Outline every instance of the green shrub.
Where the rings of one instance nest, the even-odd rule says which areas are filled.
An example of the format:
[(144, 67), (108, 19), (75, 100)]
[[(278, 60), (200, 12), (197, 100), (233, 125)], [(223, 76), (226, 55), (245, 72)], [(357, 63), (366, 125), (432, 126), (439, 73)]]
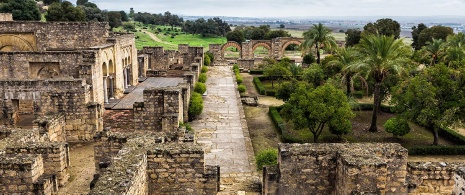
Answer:
[(204, 55), (204, 64), (205, 66), (209, 66), (211, 64), (211, 60), (209, 56), (208, 55)]
[(233, 66), (233, 70), (239, 70), (239, 66), (236, 64), (234, 65)]
[(206, 91), (206, 85), (204, 83), (198, 82), (195, 84), (194, 91), (195, 92), (200, 94), (204, 94)]
[(240, 93), (244, 93), (246, 90), (246, 86), (241, 84), (238, 86), (238, 90)]
[(316, 60), (314, 56), (312, 55), (314, 54), (309, 53), (311, 54), (307, 54), (303, 57), (303, 61), (301, 61), (305, 64), (311, 64), (316, 62)]
[(262, 70), (250, 70), (249, 73), (252, 74), (263, 74), (264, 71)]
[(202, 95), (198, 93), (194, 92), (191, 97), (189, 106), (188, 115), (189, 113), (189, 118), (192, 119), (196, 116), (201, 114), (203, 110), (203, 102)]
[(210, 60), (210, 62), (213, 62), (214, 60), (214, 54), (210, 52), (207, 52), (206, 51), (205, 56), (208, 56)]
[(237, 84), (242, 84), (243, 82), (243, 78), (240, 74), (236, 74), (236, 78)]
[(456, 144), (463, 145), (465, 145), (465, 136), (462, 135), (451, 129), (447, 128), (442, 128), (438, 130), (439, 137), (440, 136)]
[(201, 73), (206, 73), (208, 71), (208, 67), (207, 66), (203, 66), (201, 70)]
[(364, 92), (362, 91), (357, 91), (352, 94), (352, 95), (354, 98), (361, 99), (363, 98)]
[(239, 74), (240, 72), (240, 70), (238, 69), (233, 69), (233, 71), (235, 74)]
[(255, 86), (260, 95), (265, 95), (266, 91), (259, 78), (260, 77), (254, 77), (253, 80)]
[(278, 150), (276, 149), (267, 149), (262, 151), (261, 151), (256, 155), (256, 159), (257, 169), (258, 171), (263, 169), (263, 166), (270, 165), (277, 165), (278, 154)]
[(398, 117), (394, 117), (389, 119), (384, 123), (385, 131), (389, 133), (392, 133), (394, 137), (403, 136), (409, 133), (410, 129), (408, 122), (406, 119), (403, 119)]
[(465, 155), (465, 146), (424, 146), (420, 147), (408, 148), (408, 155), (420, 155), (418, 156), (427, 155)]
[(185, 127), (187, 131), (188, 131), (192, 132), (193, 130), (193, 128), (189, 125), (191, 124), (180, 122), (179, 125), (179, 127)]
[(273, 91), (275, 90), (271, 91), (265, 91), (265, 95), (268, 96), (276, 97), (277, 91)]
[(198, 80), (199, 82), (204, 83), (207, 81), (207, 75), (205, 73), (201, 73)]

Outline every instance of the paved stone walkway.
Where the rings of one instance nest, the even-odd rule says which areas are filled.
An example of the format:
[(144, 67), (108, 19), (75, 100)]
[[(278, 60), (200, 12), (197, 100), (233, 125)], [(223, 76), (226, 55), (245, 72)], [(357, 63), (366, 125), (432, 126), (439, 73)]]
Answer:
[(204, 145), (206, 153), (205, 156), (205, 162), (209, 165), (219, 165), (221, 174), (222, 184), (229, 185), (233, 185), (236, 183), (246, 182), (254, 179), (258, 179), (255, 169), (253, 150), (243, 110), (237, 90), (237, 86), (230, 66), (216, 66), (209, 67), (208, 78), (206, 83), (208, 96), (204, 96), (204, 106), (203, 113), (195, 120), (190, 124), (196, 132), (196, 137), (197, 143)]

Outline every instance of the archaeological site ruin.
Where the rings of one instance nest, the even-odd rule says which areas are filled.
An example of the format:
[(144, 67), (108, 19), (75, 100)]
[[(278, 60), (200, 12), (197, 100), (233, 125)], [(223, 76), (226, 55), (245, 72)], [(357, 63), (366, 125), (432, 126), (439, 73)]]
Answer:
[[(218, 86), (209, 90), (207, 97), (215, 101), (205, 105), (218, 113), (218, 118), (198, 122), (194, 127), (225, 129), (231, 134), (224, 135), (213, 132), (201, 135), (186, 130), (180, 123), (188, 122), (189, 101), (203, 65), (204, 48), (179, 45), (177, 51), (165, 50), (161, 47), (145, 47), (137, 52), (134, 34), (111, 32), (107, 23), (87, 22), (39, 22), (13, 21), (10, 14), (0, 14), (0, 100), (1, 112), (0, 145), (0, 194), (55, 194), (74, 177), (69, 171), (71, 164), (70, 145), (93, 142), (93, 163), (96, 171), (88, 185), (88, 194), (163, 194), (243, 194), (247, 191), (269, 195), (302, 194), (465, 194), (465, 165), (460, 163), (409, 162), (407, 150), (398, 144), (380, 143), (354, 144), (279, 144), (278, 165), (265, 167), (262, 175), (255, 171), (254, 158), (247, 126), (234, 79), (228, 66), (217, 69), (219, 77), (211, 78)], [(302, 39), (278, 38), (268, 42), (253, 41), (241, 44), (229, 42), (224, 45), (210, 45), (209, 49), (219, 60), (223, 59), (224, 48), (232, 45), (241, 50), (240, 64), (244, 67), (253, 66), (253, 50), (260, 45), (269, 49), (270, 55), (280, 59), (284, 50), (289, 44), (301, 44)], [(236, 186), (233, 190), (225, 191), (223, 186)], [(224, 103), (231, 103), (224, 108), (217, 106)], [(227, 94), (230, 98), (221, 97), (216, 94)], [(216, 143), (210, 139), (221, 140)]]

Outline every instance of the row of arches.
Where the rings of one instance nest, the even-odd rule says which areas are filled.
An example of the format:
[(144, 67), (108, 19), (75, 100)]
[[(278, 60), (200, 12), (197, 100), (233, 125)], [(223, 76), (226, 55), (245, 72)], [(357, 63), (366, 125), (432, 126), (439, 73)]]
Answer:
[[(244, 58), (249, 57), (258, 58), (271, 57), (273, 52), (270, 44), (262, 42), (254, 43), (251, 49), (250, 54), (246, 55), (243, 51), (242, 45), (236, 42), (228, 42), (221, 47), (221, 55), (223, 59), (232, 58)], [(285, 42), (281, 48), (279, 53), (282, 54), (278, 57), (291, 57), (300, 56), (301, 53), (299, 47), (301, 45), (301, 41), (292, 40)]]
[[(117, 87), (118, 89), (117, 83), (122, 83), (116, 81), (117, 75), (116, 70), (117, 72), (116, 63), (112, 60), (116, 58), (115, 53), (113, 49), (108, 49), (103, 52), (102, 67), (101, 65), (102, 73), (103, 91), (104, 99), (104, 103), (109, 103), (109, 100), (114, 99), (116, 95), (115, 93)], [(127, 47), (122, 49), (120, 54), (121, 58), (122, 71), (123, 75), (123, 90), (129, 88), (132, 83), (131, 82), (132, 73), (131, 69), (132, 65), (131, 51), (131, 47)]]

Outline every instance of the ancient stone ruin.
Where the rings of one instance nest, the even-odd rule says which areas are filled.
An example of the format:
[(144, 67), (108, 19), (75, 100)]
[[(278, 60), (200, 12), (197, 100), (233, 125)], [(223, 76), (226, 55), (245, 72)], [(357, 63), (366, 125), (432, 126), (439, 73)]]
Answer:
[[(65, 186), (70, 177), (70, 159), (69, 144), (79, 142), (94, 142), (94, 154), (95, 174), (89, 188), (91, 194), (217, 194), (220, 190), (221, 167), (209, 165), (204, 161), (208, 151), (201, 145), (197, 144), (193, 133), (180, 126), (180, 122), (187, 122), (190, 96), (203, 64), (204, 51), (202, 47), (179, 45), (178, 51), (165, 50), (160, 47), (146, 47), (136, 52), (134, 34), (116, 33), (110, 32), (107, 23), (84, 22), (35, 22), (13, 21), (10, 14), (0, 14), (0, 64), (3, 68), (0, 74), (0, 104), (2, 108), (0, 119), (0, 194), (57, 194), (60, 187)], [(465, 194), (465, 171), (460, 163), (407, 162), (407, 150), (397, 144), (280, 144), (278, 165), (266, 167), (263, 171), (262, 182), (262, 194), (449, 194)], [(283, 49), (290, 44), (300, 44), (299, 40), (279, 38), (271, 42), (254, 41), (241, 45), (230, 43), (242, 51), (240, 63), (250, 68), (253, 64), (250, 55), (257, 46), (267, 47), (273, 56), (281, 56)], [(226, 45), (210, 45), (210, 51), (220, 58)]]

